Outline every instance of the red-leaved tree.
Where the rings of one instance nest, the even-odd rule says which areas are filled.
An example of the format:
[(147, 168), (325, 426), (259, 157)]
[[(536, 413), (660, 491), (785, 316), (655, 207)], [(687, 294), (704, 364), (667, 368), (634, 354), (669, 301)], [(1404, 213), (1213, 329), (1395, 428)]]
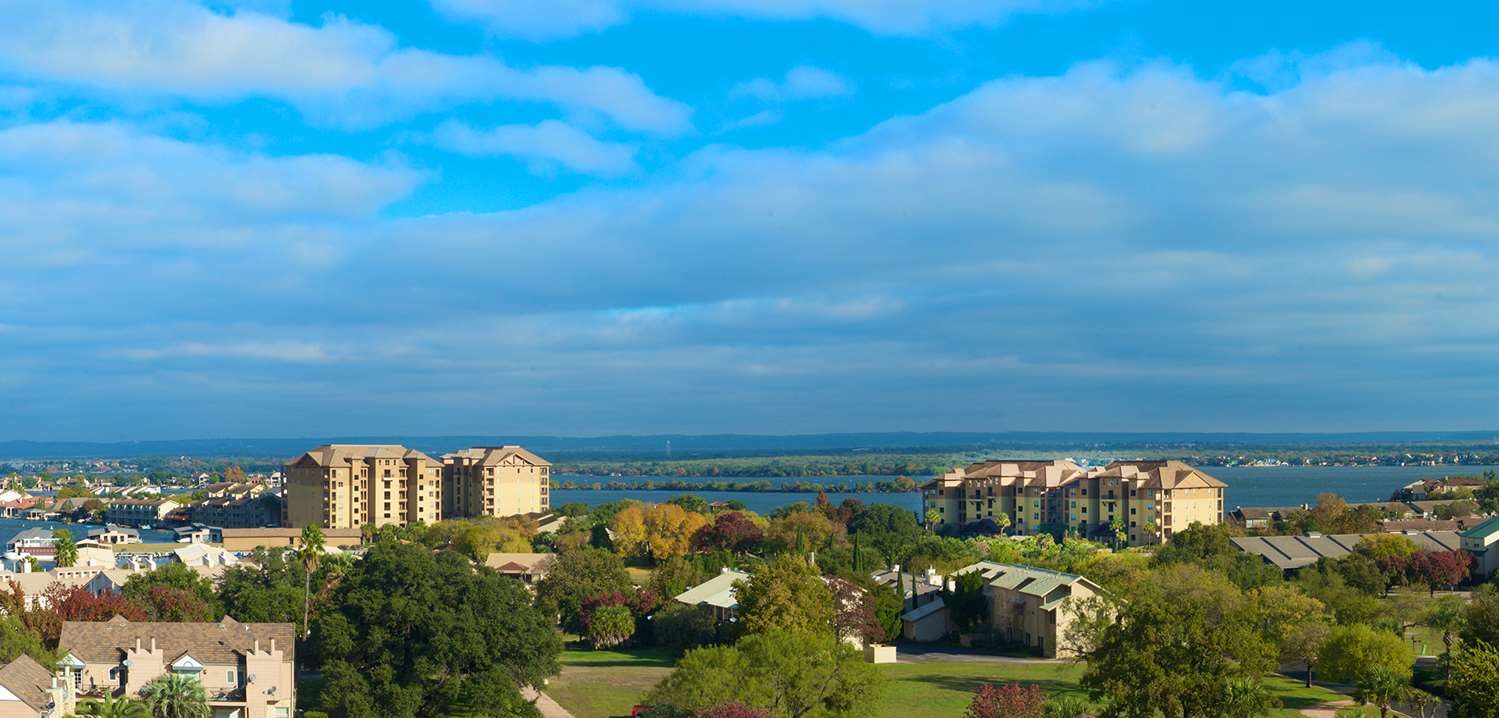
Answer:
[(725, 550), (738, 554), (748, 553), (758, 547), (764, 536), (763, 529), (744, 513), (739, 511), (728, 511), (717, 514), (713, 523), (703, 527), (693, 538), (698, 550), (704, 551)]
[(83, 586), (67, 586), (59, 582), (53, 582), (42, 594), (44, 600), (64, 621), (107, 621), (118, 615), (130, 621), (144, 621), (149, 619), (147, 609), (121, 595), (107, 590), (95, 596)]
[(1045, 706), (1045, 696), (1038, 686), (1014, 683), (998, 686), (985, 683), (978, 688), (965, 714), (965, 718), (1044, 718)]
[(1437, 586), (1452, 587), (1466, 579), (1470, 574), (1471, 558), (1464, 550), (1455, 551), (1422, 551), (1411, 557), (1411, 572), (1428, 584), (1433, 595)]

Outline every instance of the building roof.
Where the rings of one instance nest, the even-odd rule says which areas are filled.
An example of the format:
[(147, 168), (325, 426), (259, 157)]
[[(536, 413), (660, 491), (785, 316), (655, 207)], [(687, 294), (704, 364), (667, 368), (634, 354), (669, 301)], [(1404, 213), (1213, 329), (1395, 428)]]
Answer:
[(1493, 516), (1461, 533), (1461, 537), (1466, 538), (1485, 538), (1495, 533), (1499, 533), (1499, 516)]
[(1177, 460), (1167, 461), (1114, 461), (1105, 466), (1102, 472), (1098, 472), (1093, 475), (1109, 475), (1116, 474), (1124, 478), (1132, 477), (1143, 478), (1142, 488), (1174, 489), (1179, 485), (1196, 487), (1225, 488), (1227, 484), (1192, 466)]
[(44, 540), (51, 541), (55, 540), (51, 530), (38, 527), (31, 527), (18, 532), (9, 539), (6, 543), (12, 543), (25, 540)]
[(0, 669), (0, 684), (33, 710), (41, 711), (51, 702), (50, 691), (53, 677), (51, 671), (23, 653), (14, 660)]
[(229, 617), (215, 623), (132, 622), (118, 616), (106, 622), (82, 622), (64, 621), (58, 650), (92, 663), (115, 663), (121, 659), (125, 650), (134, 649), (138, 642), (145, 647), (153, 640), (170, 660), (187, 653), (203, 664), (236, 664), (238, 656), (252, 650), (258, 640), (261, 651), (269, 651), (271, 640), (291, 660), (295, 652), (294, 625), (290, 623), (240, 623)]
[(921, 605), (901, 615), (900, 618), (907, 621), (918, 621), (929, 616), (946, 609), (945, 603), (941, 597), (937, 597), (931, 601)]
[(555, 559), (555, 554), (547, 553), (539, 553), (495, 552), (486, 556), (485, 565), (490, 568), (505, 573), (530, 573), (546, 570), (551, 562)]
[(1412, 501), (1405, 502), (1420, 513), (1431, 513), (1441, 506), (1463, 505), (1472, 510), (1477, 510), (1477, 504), (1474, 500), (1467, 498), (1456, 498), (1443, 500), (1439, 499)]
[(978, 570), (986, 579), (989, 586), (1033, 596), (1043, 600), (1042, 609), (1055, 608), (1066, 596), (1057, 594), (1058, 590), (1080, 584), (1097, 593), (1101, 593), (1103, 589), (1087, 578), (1077, 575), (1028, 566), (982, 561), (959, 570), (954, 574), (964, 574)]
[(475, 464), (486, 466), (491, 466), (500, 464), (510, 457), (517, 457), (534, 466), (551, 466), (549, 462), (537, 455), (517, 445), (507, 445), (491, 447), (474, 447), (453, 452), (443, 455), (444, 462), (450, 459), (464, 458)]
[[(1338, 534), (1334, 535), (1243, 537), (1233, 537), (1229, 540), (1242, 552), (1258, 555), (1283, 570), (1297, 569), (1314, 564), (1322, 558), (1335, 559), (1350, 554), (1365, 537), (1383, 534)], [(1412, 540), (1421, 550), (1438, 551), (1456, 550), (1460, 545), (1458, 535), (1451, 531), (1417, 531), (1394, 533)]]
[(699, 585), (693, 587), (674, 597), (676, 601), (690, 605), (709, 605), (721, 608), (737, 608), (737, 599), (732, 588), (736, 582), (749, 579), (750, 574), (725, 568), (720, 574)]
[(92, 537), (99, 536), (108, 533), (118, 533), (139, 538), (139, 531), (136, 529), (116, 524), (111, 523), (101, 528), (92, 528), (87, 531), (87, 536)]
[(291, 463), (299, 463), (309, 458), (318, 466), (344, 466), (354, 462), (372, 458), (387, 459), (417, 459), (432, 462), (432, 458), (422, 452), (399, 445), (392, 444), (374, 445), (346, 444), (325, 444), (308, 451)]
[[(278, 528), (224, 528), (220, 530), (223, 539), (240, 538), (300, 538), (302, 529), (282, 527)], [(358, 528), (321, 528), (324, 539), (333, 538), (345, 539), (350, 538), (362, 538), (362, 530)]]

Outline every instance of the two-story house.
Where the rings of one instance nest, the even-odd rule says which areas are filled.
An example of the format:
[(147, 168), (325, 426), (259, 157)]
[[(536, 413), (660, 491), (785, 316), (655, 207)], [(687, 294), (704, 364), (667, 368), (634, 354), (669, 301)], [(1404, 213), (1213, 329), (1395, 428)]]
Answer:
[(131, 622), (118, 616), (106, 622), (64, 622), (58, 650), (65, 655), (57, 665), (80, 697), (109, 695), (138, 697), (143, 687), (155, 678), (171, 673), (190, 676), (202, 682), (215, 718), (290, 718), (296, 714), (294, 625), (289, 623), (240, 623), (228, 617), (216, 623)]

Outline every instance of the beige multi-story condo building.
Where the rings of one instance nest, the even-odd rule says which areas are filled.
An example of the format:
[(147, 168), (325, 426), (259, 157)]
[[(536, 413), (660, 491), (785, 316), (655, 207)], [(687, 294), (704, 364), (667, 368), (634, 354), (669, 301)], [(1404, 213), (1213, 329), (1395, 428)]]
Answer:
[(934, 479), (923, 486), (923, 513), (936, 512), (935, 527), (966, 524), (989, 519), (1009, 518), (1009, 529), (1017, 533), (1035, 533), (1055, 527), (1093, 538), (1112, 538), (1121, 531), (1131, 545), (1159, 544), (1194, 523), (1215, 525), (1222, 522), (1224, 482), (1180, 461), (1115, 461), (1103, 467), (1081, 467), (1068, 460), (1031, 461), (1019, 460), (984, 461)]
[(1067, 631), (1079, 614), (1080, 601), (1102, 594), (1102, 589), (1098, 585), (1081, 576), (1021, 565), (1001, 564), (986, 561), (958, 570), (958, 574), (978, 571), (986, 580), (984, 595), (990, 609), (990, 625), (997, 638), (1007, 643), (1028, 646), (1046, 658), (1072, 658), (1076, 653), (1066, 642)]
[(517, 446), (471, 448), (443, 455), (442, 507), (444, 515), (450, 517), (494, 516), (499, 517), (550, 512), (550, 463), (533, 453)]
[(295, 652), (294, 624), (285, 623), (241, 623), (227, 617), (216, 623), (131, 622), (119, 616), (105, 622), (63, 622), (58, 649), (65, 656), (57, 663), (62, 679), (72, 688), (70, 700), (86, 697), (120, 696), (139, 697), (142, 688), (154, 679), (167, 674), (190, 675), (203, 685), (214, 718), (291, 718), (296, 715)]
[(432, 523), (442, 518), (442, 465), (424, 453), (398, 445), (331, 445), (319, 446), (284, 466), (285, 480), (282, 519), (283, 526), (299, 528), (314, 523), (326, 528), (361, 528), (365, 526), (404, 525), (417, 522)]

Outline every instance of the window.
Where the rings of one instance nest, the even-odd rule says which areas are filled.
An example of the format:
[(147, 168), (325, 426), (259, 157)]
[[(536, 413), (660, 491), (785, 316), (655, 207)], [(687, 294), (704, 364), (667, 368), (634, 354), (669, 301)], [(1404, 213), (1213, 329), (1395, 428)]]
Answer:
[(229, 685), (233, 686), (238, 685), (236, 670), (231, 668), (226, 671), (226, 680)]

